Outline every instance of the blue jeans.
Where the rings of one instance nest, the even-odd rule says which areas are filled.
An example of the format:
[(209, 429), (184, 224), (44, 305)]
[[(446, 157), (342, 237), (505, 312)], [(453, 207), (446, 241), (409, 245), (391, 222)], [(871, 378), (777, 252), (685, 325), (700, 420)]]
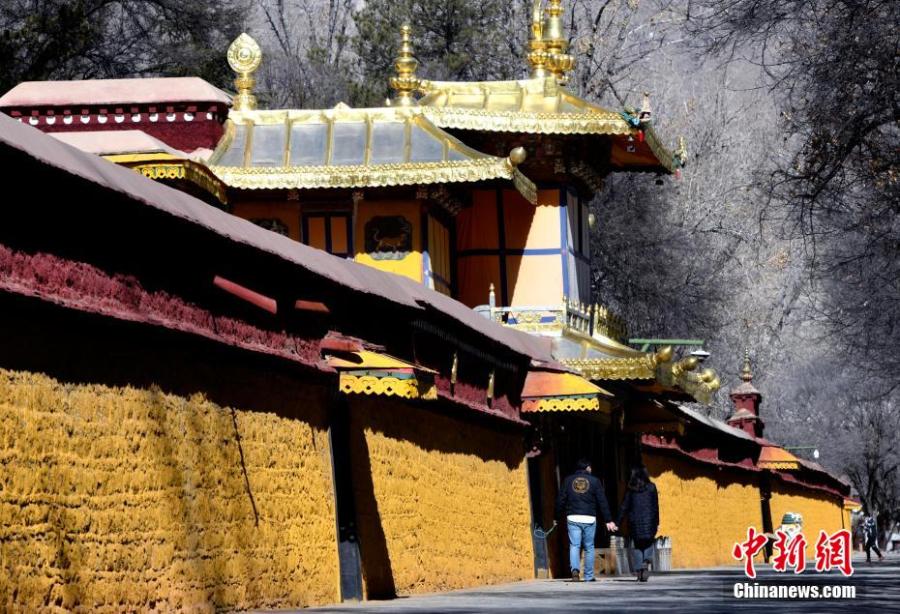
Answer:
[(635, 539), (633, 542), (633, 552), (634, 564), (633, 571), (637, 571), (649, 567), (653, 560), (654, 540), (650, 539)]
[(570, 546), (570, 570), (580, 570), (580, 557), (582, 544), (585, 551), (583, 577), (586, 582), (594, 578), (594, 571), (595, 551), (594, 544), (596, 529), (596, 522), (591, 524), (569, 521), (567, 521), (567, 527)]

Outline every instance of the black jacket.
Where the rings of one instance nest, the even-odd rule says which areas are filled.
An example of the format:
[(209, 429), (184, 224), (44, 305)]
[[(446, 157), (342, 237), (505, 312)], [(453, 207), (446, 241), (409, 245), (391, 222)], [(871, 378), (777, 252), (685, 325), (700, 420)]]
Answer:
[(588, 515), (602, 518), (604, 523), (610, 522), (612, 518), (602, 482), (586, 471), (580, 470), (566, 478), (561, 486), (556, 505), (556, 513), (557, 517), (572, 515)]
[(658, 491), (653, 483), (648, 483), (643, 489), (639, 490), (628, 489), (625, 496), (620, 510), (617, 524), (621, 524), (623, 518), (628, 518), (631, 536), (635, 539), (652, 539), (656, 537), (659, 521)]

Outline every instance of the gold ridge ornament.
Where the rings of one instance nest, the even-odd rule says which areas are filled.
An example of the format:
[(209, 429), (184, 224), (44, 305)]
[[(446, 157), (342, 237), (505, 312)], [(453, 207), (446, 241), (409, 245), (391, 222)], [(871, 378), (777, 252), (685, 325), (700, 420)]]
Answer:
[(252, 93), (255, 82), (253, 75), (260, 65), (262, 60), (262, 52), (257, 42), (246, 33), (242, 33), (230, 45), (227, 52), (227, 59), (230, 67), (238, 75), (234, 82), (237, 92), (232, 108), (236, 110), (252, 110), (257, 108), (256, 96)]

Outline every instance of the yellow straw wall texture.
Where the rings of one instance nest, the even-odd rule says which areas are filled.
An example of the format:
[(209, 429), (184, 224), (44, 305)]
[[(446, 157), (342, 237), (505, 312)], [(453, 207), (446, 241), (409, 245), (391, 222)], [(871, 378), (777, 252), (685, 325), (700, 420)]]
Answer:
[[(451, 589), (526, 579), (534, 575), (526, 471), (521, 432), (506, 432), (382, 398), (359, 398), (351, 400), (351, 442), (366, 586), (369, 597), (395, 592), (400, 595)], [(371, 495), (365, 492), (365, 480), (370, 480)]]
[(272, 385), (288, 387), (271, 401), (288, 403), (313, 418), (310, 422), (223, 408), (197, 396), (187, 398), (150, 390), (92, 385), (67, 385), (42, 375), (0, 370), (0, 611), (191, 611), (318, 604), (337, 601), (337, 564), (328, 443), (321, 414), (323, 405), (314, 388), (299, 388), (273, 376)]
[(676, 457), (644, 452), (644, 461), (659, 492), (660, 518), (659, 535), (672, 537), (673, 568), (686, 568), (738, 564), (731, 555), (734, 542), (746, 540), (747, 526), (754, 526), (759, 532), (763, 529), (760, 493), (756, 481), (733, 471), (683, 460)]
[(829, 536), (843, 528), (844, 513), (843, 508), (843, 499), (782, 482), (773, 479), (770, 503), (773, 530), (777, 530), (785, 513), (790, 512), (800, 513), (803, 518), (803, 533), (807, 542), (806, 552), (808, 565), (814, 560), (816, 543), (820, 530), (824, 530)]

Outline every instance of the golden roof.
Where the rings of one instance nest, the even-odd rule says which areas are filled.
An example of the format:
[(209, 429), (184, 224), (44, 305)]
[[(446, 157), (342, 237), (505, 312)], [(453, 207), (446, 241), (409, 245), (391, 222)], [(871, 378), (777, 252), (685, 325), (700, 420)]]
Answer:
[(622, 113), (606, 109), (581, 98), (560, 85), (554, 76), (510, 81), (466, 82), (422, 81), (419, 89), (425, 94), (418, 102), (425, 110), (426, 115), (437, 127), (494, 132), (511, 132), (532, 134), (601, 135), (616, 137), (613, 142), (613, 164), (621, 167), (644, 166), (662, 166), (664, 170), (671, 172), (682, 166), (683, 158), (663, 145), (651, 126), (644, 124), (639, 128), (631, 124)]
[(224, 136), (209, 162), (210, 169), (230, 187), (249, 189), (281, 189), (348, 188), (483, 181), (499, 179), (510, 180), (529, 202), (536, 203), (536, 187), (516, 167), (524, 158), (523, 152), (514, 150), (507, 158), (491, 156), (475, 150), (438, 128), (416, 107), (393, 107), (357, 109), (339, 105), (329, 110), (232, 110), (226, 123)]

